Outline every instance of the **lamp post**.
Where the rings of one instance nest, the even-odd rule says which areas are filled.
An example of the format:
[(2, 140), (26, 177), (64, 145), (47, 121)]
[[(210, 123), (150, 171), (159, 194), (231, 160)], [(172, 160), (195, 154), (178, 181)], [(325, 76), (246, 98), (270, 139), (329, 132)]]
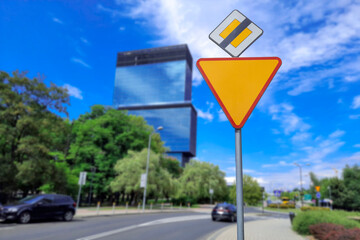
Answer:
[[(302, 169), (301, 165), (295, 162), (294, 161), (294, 165), (298, 166), (300, 171), (300, 195), (301, 203), (301, 207), (303, 207), (303, 195), (302, 197), (303, 193), (302, 176)], [(308, 166), (311, 164), (308, 164), (310, 163), (306, 164)]]
[[(156, 132), (156, 130), (155, 129), (149, 136), (148, 147), (147, 161), (146, 168), (145, 186), (144, 188), (143, 203), (142, 209), (143, 213), (145, 209), (146, 196), (147, 186), (148, 173), (149, 163), (150, 154), (151, 140), (152, 135)], [(160, 125), (157, 129), (158, 132), (159, 131), (163, 129), (163, 127), (161, 126)]]

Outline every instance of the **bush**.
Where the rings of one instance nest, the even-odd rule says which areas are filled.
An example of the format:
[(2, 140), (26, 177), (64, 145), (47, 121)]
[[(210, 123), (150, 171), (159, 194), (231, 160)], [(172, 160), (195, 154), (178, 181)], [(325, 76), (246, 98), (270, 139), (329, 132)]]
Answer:
[[(342, 232), (331, 231), (331, 232), (326, 235), (323, 239), (324, 240), (360, 240), (360, 230), (359, 228), (355, 228), (353, 229), (346, 229)], [(320, 240), (322, 240), (321, 238)]]
[(282, 209), (295, 208), (295, 205), (293, 204), (282, 204), (284, 203), (280, 204), (276, 204), (272, 203), (273, 204), (269, 204), (268, 207), (273, 208), (280, 208)]
[(303, 211), (311, 211), (309, 210), (314, 211), (314, 210), (317, 211), (330, 211), (330, 210), (329, 208), (321, 207), (320, 207), (304, 206), (300, 208), (302, 212)]
[(347, 229), (343, 226), (329, 223), (319, 223), (321, 224), (316, 224), (309, 227), (310, 232), (316, 239), (321, 240), (360, 240), (360, 228)]
[(342, 212), (332, 211), (333, 212), (323, 211), (305, 211), (300, 213), (294, 218), (293, 223), (293, 230), (294, 230), (300, 234), (306, 235), (310, 234), (309, 230), (309, 226), (314, 225), (320, 223), (331, 223), (341, 225), (348, 229), (356, 227), (360, 227), (360, 223), (357, 222), (346, 218), (348, 217)]
[(316, 239), (323, 240), (329, 233), (334, 231), (337, 232), (341, 232), (346, 230), (345, 227), (331, 223), (320, 223), (318, 224), (317, 224), (309, 226), (309, 230), (310, 234), (314, 236)]

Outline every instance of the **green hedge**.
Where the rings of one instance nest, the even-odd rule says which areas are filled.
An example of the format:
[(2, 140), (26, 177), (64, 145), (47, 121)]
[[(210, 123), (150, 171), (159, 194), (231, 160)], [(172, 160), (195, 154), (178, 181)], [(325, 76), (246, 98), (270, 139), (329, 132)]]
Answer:
[(313, 210), (326, 211), (330, 211), (330, 208), (322, 207), (305, 206), (304, 206), (302, 208), (301, 206), (301, 211), (308, 211)]
[(309, 230), (309, 226), (316, 224), (323, 223), (331, 223), (341, 225), (348, 229), (356, 227), (360, 228), (360, 223), (356, 221), (348, 219), (347, 216), (354, 215), (354, 214), (343, 212), (345, 211), (319, 211), (313, 210), (315, 211), (307, 211), (297, 214), (293, 221), (293, 230), (301, 234), (306, 235), (310, 234)]
[(276, 204), (272, 203), (273, 204), (269, 204), (268, 207), (273, 208), (289, 209), (290, 208), (294, 209), (295, 207), (295, 205), (293, 204), (282, 204), (284, 203), (280, 204)]

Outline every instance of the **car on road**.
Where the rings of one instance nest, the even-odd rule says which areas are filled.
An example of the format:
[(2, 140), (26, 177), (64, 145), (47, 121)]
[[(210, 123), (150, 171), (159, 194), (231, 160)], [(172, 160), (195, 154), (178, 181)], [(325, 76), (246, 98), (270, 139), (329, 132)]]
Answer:
[(211, 216), (213, 221), (222, 220), (228, 220), (232, 222), (238, 221), (237, 220), (236, 207), (232, 204), (231, 204), (224, 202), (225, 203), (220, 203), (215, 206), (212, 211)]
[(29, 222), (34, 219), (40, 219), (61, 218), (65, 221), (71, 221), (76, 212), (76, 204), (73, 199), (69, 196), (65, 195), (53, 194), (44, 194), (38, 195), (29, 196), (16, 202), (13, 204), (2, 206), (0, 209), (0, 219), (17, 221), (24, 224)]

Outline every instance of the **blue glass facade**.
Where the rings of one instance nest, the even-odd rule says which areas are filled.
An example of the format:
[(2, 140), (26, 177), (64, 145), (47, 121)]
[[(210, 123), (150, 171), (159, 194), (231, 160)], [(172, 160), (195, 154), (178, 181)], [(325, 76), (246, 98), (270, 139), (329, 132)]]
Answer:
[(115, 83), (113, 105), (118, 106), (147, 105), (173, 103), (186, 101), (190, 101), (191, 95), (184, 93), (186, 92), (185, 85), (187, 72), (190, 69), (186, 67), (186, 60), (178, 60), (169, 62), (157, 63), (133, 66), (124, 66), (116, 68), (116, 74)]
[(178, 159), (183, 165), (196, 155), (196, 125), (197, 113), (191, 102), (192, 62), (192, 58), (186, 45), (175, 46), (149, 49), (118, 53), (113, 100), (114, 107), (121, 110), (126, 110), (131, 114), (143, 116), (146, 121), (155, 128), (163, 125), (163, 129), (160, 133), (162, 139), (170, 150), (167, 154)]

